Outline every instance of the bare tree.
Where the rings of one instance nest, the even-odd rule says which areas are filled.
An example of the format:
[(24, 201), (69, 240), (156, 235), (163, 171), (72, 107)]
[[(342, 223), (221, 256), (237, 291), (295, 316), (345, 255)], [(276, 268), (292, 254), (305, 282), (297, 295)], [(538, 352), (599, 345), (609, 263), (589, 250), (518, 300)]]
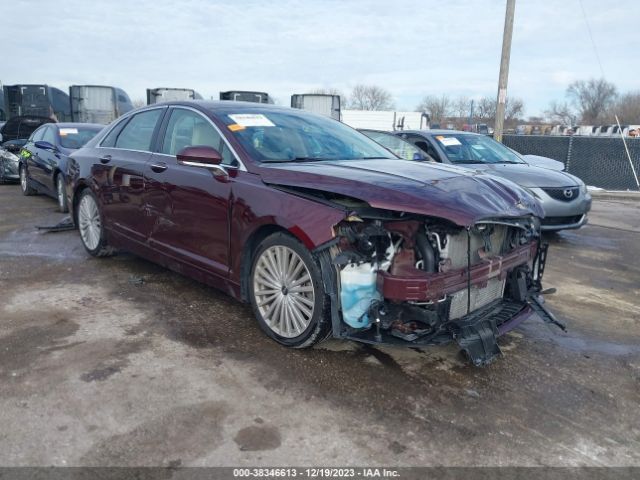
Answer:
[(454, 100), (452, 109), (456, 117), (462, 119), (468, 118), (470, 114), (471, 108), (471, 100), (465, 96), (461, 96)]
[(417, 111), (426, 111), (430, 116), (432, 121), (437, 122), (442, 122), (452, 115), (453, 105), (451, 98), (444, 94), (440, 96), (430, 95), (423, 98), (422, 102), (416, 107)]
[(636, 91), (634, 92), (629, 92), (621, 95), (615, 103), (611, 117), (615, 118), (614, 115), (617, 114), (621, 123), (633, 125), (637, 125), (640, 124), (640, 91)]
[(517, 120), (524, 116), (525, 105), (523, 100), (514, 96), (513, 98), (506, 98), (505, 113), (505, 121), (510, 122)]
[(495, 119), (497, 102), (496, 98), (490, 97), (482, 97), (477, 103), (476, 113), (475, 115), (478, 119), (483, 120), (490, 121)]
[(386, 110), (391, 109), (394, 107), (391, 93), (380, 87), (373, 85), (367, 85), (359, 84), (354, 87), (350, 97), (349, 107), (353, 109), (364, 110)]
[(552, 101), (550, 104), (548, 109), (544, 112), (549, 121), (553, 123), (558, 123), (564, 125), (571, 126), (577, 124), (577, 117), (575, 113), (567, 102), (561, 102)]
[(569, 99), (578, 112), (581, 122), (587, 124), (593, 124), (598, 122), (610, 109), (617, 97), (617, 90), (615, 85), (603, 79), (578, 80), (572, 83), (567, 89), (566, 94)]
[(134, 108), (138, 108), (147, 105), (146, 101), (142, 99), (136, 99), (132, 101), (132, 104)]
[[(525, 107), (524, 102), (522, 99), (516, 97), (512, 98), (507, 96), (505, 106), (505, 125), (515, 123), (524, 116)], [(482, 97), (477, 103), (476, 114), (476, 118), (487, 122), (491, 122), (495, 120), (497, 108), (497, 99), (493, 97)]]

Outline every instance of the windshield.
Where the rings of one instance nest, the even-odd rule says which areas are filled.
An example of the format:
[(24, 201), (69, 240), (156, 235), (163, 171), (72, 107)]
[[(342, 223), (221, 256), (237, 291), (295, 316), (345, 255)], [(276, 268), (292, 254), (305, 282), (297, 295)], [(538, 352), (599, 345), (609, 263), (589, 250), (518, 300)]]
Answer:
[(72, 149), (78, 149), (83, 146), (101, 130), (100, 128), (76, 127), (59, 127), (60, 145), (65, 148)]
[(389, 150), (402, 159), (411, 160), (428, 160), (426, 153), (425, 153), (410, 143), (394, 135), (383, 132), (368, 130), (359, 130), (364, 134)]
[(525, 163), (519, 156), (500, 143), (486, 136), (481, 135), (459, 134), (443, 134), (434, 136), (450, 162), (454, 164), (468, 164), (481, 163), (486, 164), (509, 163)]
[(317, 161), (387, 158), (395, 158), (393, 154), (364, 135), (335, 120), (299, 111), (294, 111), (263, 109), (253, 109), (249, 111), (243, 109), (241, 113), (226, 113), (214, 112), (226, 124), (229, 131), (242, 145), (255, 161), (264, 162)]

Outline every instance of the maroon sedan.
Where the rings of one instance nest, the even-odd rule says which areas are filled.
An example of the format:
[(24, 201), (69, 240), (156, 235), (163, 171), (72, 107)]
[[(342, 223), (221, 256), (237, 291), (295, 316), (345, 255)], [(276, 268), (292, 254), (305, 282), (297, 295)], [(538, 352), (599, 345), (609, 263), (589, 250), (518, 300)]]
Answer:
[(251, 303), (258, 322), (267, 335), (287, 347), (307, 347), (330, 336), (372, 343), (398, 343), (413, 347), (456, 340), (476, 366), (490, 362), (500, 352), (495, 338), (536, 312), (546, 321), (558, 322), (543, 308), (540, 295), (546, 248), (538, 239), (542, 208), (526, 191), (505, 180), (452, 167), (401, 160), (362, 134), (337, 121), (298, 110), (254, 103), (193, 101), (168, 103), (137, 109), (120, 118), (73, 155), (69, 173), (69, 202), (85, 248), (93, 256), (106, 256), (121, 248), (221, 289), (240, 300)]

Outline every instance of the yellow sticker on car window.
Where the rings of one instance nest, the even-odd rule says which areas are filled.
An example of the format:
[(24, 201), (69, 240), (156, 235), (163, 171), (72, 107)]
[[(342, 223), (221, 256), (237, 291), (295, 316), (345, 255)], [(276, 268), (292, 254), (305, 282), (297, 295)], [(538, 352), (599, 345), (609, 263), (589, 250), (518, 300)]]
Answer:
[(234, 131), (244, 130), (246, 127), (242, 125), (236, 124), (230, 124), (232, 125), (228, 125), (229, 130)]
[(455, 137), (436, 136), (436, 138), (442, 145), (446, 147), (451, 146), (457, 146), (461, 145), (461, 142)]

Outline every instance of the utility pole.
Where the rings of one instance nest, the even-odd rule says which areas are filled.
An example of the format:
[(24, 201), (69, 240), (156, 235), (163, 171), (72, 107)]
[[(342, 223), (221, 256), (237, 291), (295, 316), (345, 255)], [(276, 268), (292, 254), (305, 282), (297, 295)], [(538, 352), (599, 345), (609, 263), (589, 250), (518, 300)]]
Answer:
[(497, 103), (494, 131), (494, 139), (500, 142), (502, 142), (506, 101), (511, 47), (514, 20), (515, 4), (515, 0), (507, 0), (505, 23), (503, 37), (503, 41), (499, 79)]

